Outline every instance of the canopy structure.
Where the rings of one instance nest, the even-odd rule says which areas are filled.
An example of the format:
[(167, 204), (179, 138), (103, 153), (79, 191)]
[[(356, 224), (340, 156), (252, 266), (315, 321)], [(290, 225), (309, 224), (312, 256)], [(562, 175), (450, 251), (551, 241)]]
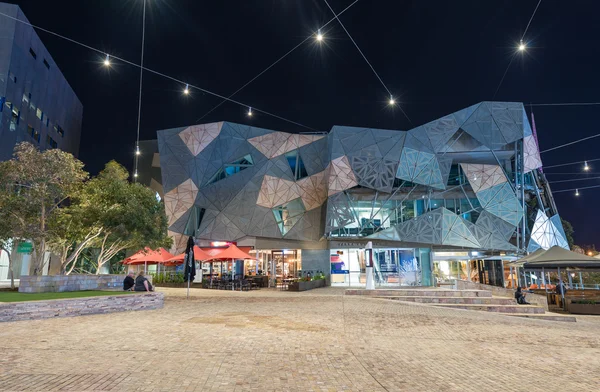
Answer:
[(552, 248), (527, 261), (523, 264), (523, 268), (528, 269), (555, 268), (560, 268), (581, 269), (590, 268), (595, 269), (600, 268), (600, 260), (596, 258), (570, 251), (558, 246), (553, 246)]
[(161, 263), (165, 263), (174, 256), (163, 248), (159, 248), (158, 250), (151, 250), (150, 248), (146, 248), (139, 251), (133, 255), (123, 260), (122, 263), (126, 265), (156, 264)]
[(520, 267), (524, 264), (530, 261), (532, 261), (542, 254), (546, 252), (546, 250), (540, 248), (526, 256), (515, 261), (510, 262), (508, 265), (514, 267)]
[[(199, 247), (195, 245), (193, 249), (194, 249), (194, 257), (195, 261), (201, 262), (205, 262), (211, 259), (213, 256), (208, 253), (204, 251)], [(172, 265), (179, 264), (183, 263), (185, 257), (185, 253), (183, 253), (176, 256), (172, 256), (167, 262), (172, 263)]]
[(251, 256), (237, 247), (237, 246), (232, 244), (226, 249), (221, 251), (210, 258), (210, 260), (244, 260), (248, 259), (257, 260), (257, 258)]

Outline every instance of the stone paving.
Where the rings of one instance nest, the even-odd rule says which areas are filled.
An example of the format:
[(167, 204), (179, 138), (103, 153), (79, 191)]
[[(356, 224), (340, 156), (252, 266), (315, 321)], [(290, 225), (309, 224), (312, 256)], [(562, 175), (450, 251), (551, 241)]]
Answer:
[(419, 304), (342, 295), (342, 289), (327, 288), (299, 293), (264, 290), (244, 293), (193, 289), (191, 300), (185, 300), (185, 289), (162, 289), (167, 297), (164, 308), (159, 310), (7, 323), (0, 325), (0, 391), (368, 391), (597, 391), (600, 383), (600, 317), (578, 317), (578, 323), (569, 323), (523, 319), (482, 312), (446, 309)]

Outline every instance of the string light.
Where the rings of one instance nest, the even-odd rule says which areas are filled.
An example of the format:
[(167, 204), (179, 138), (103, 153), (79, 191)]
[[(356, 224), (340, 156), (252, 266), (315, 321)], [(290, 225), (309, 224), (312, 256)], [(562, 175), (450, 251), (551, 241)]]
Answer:
[(318, 29), (317, 35), (316, 36), (316, 40), (320, 42), (322, 41), (324, 37), (322, 33), (321, 34), (321, 29)]
[(186, 86), (184, 90), (184, 94), (187, 95), (189, 94), (189, 84), (186, 84)]
[(583, 170), (585, 171), (589, 171), (590, 169), (589, 165), (588, 165), (587, 161), (584, 162), (584, 166)]
[(104, 61), (104, 66), (109, 67), (110, 65), (110, 59), (109, 54), (106, 54), (106, 57)]
[(250, 107), (249, 106), (247, 115), (250, 117), (253, 115), (252, 108)]

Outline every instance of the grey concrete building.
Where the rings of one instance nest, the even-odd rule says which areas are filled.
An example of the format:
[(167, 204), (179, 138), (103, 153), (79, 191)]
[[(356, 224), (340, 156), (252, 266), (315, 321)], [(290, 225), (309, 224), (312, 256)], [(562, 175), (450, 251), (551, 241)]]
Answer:
[(58, 148), (78, 156), (81, 132), (83, 108), (82, 104), (33, 28), (12, 18), (28, 22), (23, 12), (18, 6), (4, 3), (0, 3), (0, 27), (0, 160), (10, 159), (15, 144), (24, 141), (30, 142), (42, 149)]

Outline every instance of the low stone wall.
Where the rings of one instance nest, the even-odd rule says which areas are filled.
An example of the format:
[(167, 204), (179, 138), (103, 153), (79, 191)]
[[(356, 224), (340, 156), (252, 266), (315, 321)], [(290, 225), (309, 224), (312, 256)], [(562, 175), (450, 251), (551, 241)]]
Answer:
[[(28, 293), (55, 292), (84, 291), (87, 290), (122, 291), (123, 281), (126, 275), (81, 275), (48, 275), (42, 276), (22, 275), (19, 284), (19, 292)], [(151, 283), (152, 281), (152, 276), (145, 276)]]
[[(462, 290), (467, 290), (471, 289), (480, 290), (486, 290), (491, 291), (493, 296), (503, 297), (514, 298), (515, 290), (491, 285), (487, 285), (474, 282), (467, 281), (461, 280), (457, 280), (456, 283), (457, 289)], [(541, 295), (530, 293), (525, 293), (527, 302), (536, 305), (543, 307), (548, 311), (548, 303), (546, 295)]]
[(0, 303), (0, 322), (42, 319), (61, 317), (71, 317), (84, 315), (99, 314), (128, 311), (160, 309), (164, 304), (164, 293), (155, 293), (137, 294), (127, 294), (93, 297), (22, 302)]

